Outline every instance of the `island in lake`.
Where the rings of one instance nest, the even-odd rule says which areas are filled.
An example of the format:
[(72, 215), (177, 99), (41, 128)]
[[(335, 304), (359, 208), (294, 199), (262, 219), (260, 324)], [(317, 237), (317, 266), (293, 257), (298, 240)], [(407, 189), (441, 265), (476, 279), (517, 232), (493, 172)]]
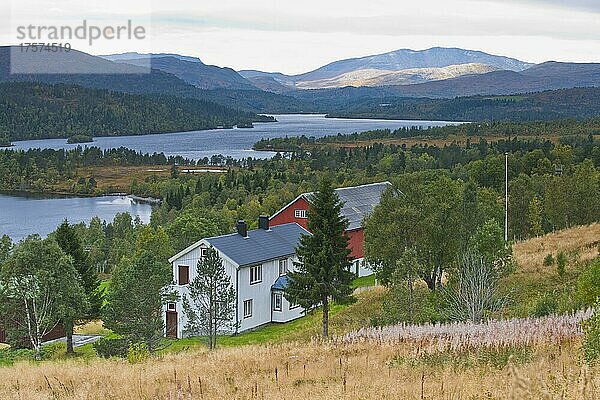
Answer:
[(89, 143), (93, 142), (93, 137), (88, 135), (75, 135), (68, 138), (67, 141), (68, 144)]

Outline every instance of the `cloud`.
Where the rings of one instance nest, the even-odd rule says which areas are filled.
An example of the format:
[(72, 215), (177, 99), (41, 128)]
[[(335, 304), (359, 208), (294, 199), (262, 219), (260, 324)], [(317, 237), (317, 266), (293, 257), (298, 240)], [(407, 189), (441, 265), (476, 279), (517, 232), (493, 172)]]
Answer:
[(547, 7), (556, 7), (566, 9), (576, 9), (586, 11), (590, 11), (596, 13), (600, 13), (600, 2), (597, 0), (508, 0), (506, 1), (526, 4), (543, 5)]

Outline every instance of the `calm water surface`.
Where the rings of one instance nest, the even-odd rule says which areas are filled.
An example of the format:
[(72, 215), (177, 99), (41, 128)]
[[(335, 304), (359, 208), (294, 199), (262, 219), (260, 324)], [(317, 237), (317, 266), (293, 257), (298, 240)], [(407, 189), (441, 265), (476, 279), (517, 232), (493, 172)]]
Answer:
[(145, 223), (149, 223), (151, 212), (151, 206), (147, 204), (137, 203), (127, 196), (109, 196), (80, 198), (66, 197), (45, 198), (37, 197), (0, 194), (0, 235), (7, 234), (15, 241), (22, 239), (28, 235), (36, 233), (44, 236), (55, 230), (58, 225), (66, 218), (72, 223), (89, 222), (93, 216), (98, 216), (101, 220), (112, 221), (116, 213), (129, 212), (133, 217), (138, 216)]
[[(272, 157), (275, 153), (252, 151), (252, 145), (261, 139), (300, 135), (319, 137), (341, 133), (346, 134), (376, 129), (397, 129), (401, 127), (419, 126), (424, 128), (457, 123), (434, 121), (380, 120), (366, 119), (348, 119), (326, 118), (322, 115), (274, 115), (279, 122), (273, 123), (254, 123), (255, 128), (245, 129), (231, 129), (209, 130), (148, 135), (112, 137), (96, 137), (93, 144), (85, 144), (81, 146), (96, 146), (103, 149), (125, 147), (146, 153), (162, 152), (166, 155), (178, 155), (195, 160), (201, 158), (219, 154), (240, 159), (249, 157), (258, 158)], [(66, 144), (66, 139), (47, 139), (14, 142), (14, 148), (21, 149), (40, 148), (67, 149), (76, 147), (76, 144)]]

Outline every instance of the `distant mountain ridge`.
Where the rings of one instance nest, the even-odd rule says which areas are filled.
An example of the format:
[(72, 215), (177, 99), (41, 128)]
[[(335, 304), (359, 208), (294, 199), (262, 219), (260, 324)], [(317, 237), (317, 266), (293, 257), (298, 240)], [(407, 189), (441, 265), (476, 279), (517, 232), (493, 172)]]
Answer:
[(298, 83), (296, 87), (302, 89), (334, 88), (338, 87), (353, 86), (357, 87), (364, 86), (382, 86), (407, 85), (454, 78), (459, 76), (481, 74), (497, 70), (496, 68), (483, 64), (472, 63), (466, 64), (452, 65), (444, 67), (434, 67), (405, 69), (397, 71), (387, 70), (367, 69), (354, 71), (342, 74), (333, 78), (302, 82)]
[(101, 57), (119, 63), (143, 67), (149, 66), (154, 69), (160, 70), (174, 75), (186, 82), (202, 89), (217, 89), (221, 88), (232, 89), (258, 89), (252, 83), (244, 78), (231, 68), (213, 66), (204, 64), (199, 58), (164, 53), (158, 54), (149, 54), (126, 53), (122, 54), (115, 54)]
[[(165, 95), (197, 99), (216, 103), (231, 108), (258, 113), (315, 112), (310, 104), (298, 99), (264, 91), (252, 86), (242, 89), (224, 88), (218, 86), (214, 89), (202, 89), (183, 80), (173, 74), (156, 68), (148, 69), (146, 64), (142, 67), (126, 63), (116, 62), (75, 50), (61, 53), (27, 53), (19, 60), (33, 73), (23, 74), (11, 74), (11, 51), (18, 48), (7, 46), (0, 46), (0, 81), (27, 82), (39, 82), (51, 84), (64, 83), (96, 89), (105, 89), (128, 93)], [(194, 62), (181, 60), (187, 67)], [(82, 71), (79, 73), (69, 73), (69, 71)], [(51, 73), (36, 73), (40, 71), (47, 71)]]
[[(371, 71), (372, 77), (375, 77), (374, 71), (382, 71), (381, 75), (388, 74), (385, 85), (417, 83), (413, 80), (405, 78), (416, 69), (442, 68), (470, 64), (474, 64), (488, 66), (481, 71), (499, 70), (522, 71), (532, 66), (532, 64), (508, 57), (493, 55), (479, 51), (451, 48), (434, 47), (426, 50), (418, 50), (402, 49), (386, 53), (336, 61), (306, 73), (291, 76), (278, 73), (268, 73), (252, 70), (241, 70), (240, 74), (264, 90), (270, 89), (265, 84), (267, 77), (287, 88), (314, 89), (323, 87), (321, 82), (328, 80), (338, 81), (338, 86), (329, 85), (325, 87), (362, 86), (370, 86), (360, 84), (360, 79), (354, 81), (342, 78), (346, 75), (360, 71)], [(405, 71), (405, 73), (396, 75), (397, 81), (390, 80), (389, 72), (400, 72)], [(482, 73), (478, 71), (469, 71), (473, 73)], [(370, 85), (375, 87), (376, 83)]]

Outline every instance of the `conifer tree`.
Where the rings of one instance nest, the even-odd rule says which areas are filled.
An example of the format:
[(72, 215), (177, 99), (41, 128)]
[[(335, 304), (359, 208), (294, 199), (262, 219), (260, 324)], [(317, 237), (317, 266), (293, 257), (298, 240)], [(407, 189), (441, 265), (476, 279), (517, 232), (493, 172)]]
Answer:
[(236, 327), (234, 320), (236, 294), (230, 278), (227, 274), (223, 263), (216, 250), (212, 247), (207, 250), (207, 255), (197, 262), (196, 277), (188, 284), (189, 295), (184, 295), (183, 302), (183, 308), (188, 320), (185, 330), (192, 335), (204, 335), (208, 337), (209, 349), (215, 349), (218, 333)]
[(85, 252), (80, 238), (74, 227), (65, 219), (55, 232), (55, 237), (56, 241), (60, 247), (66, 254), (72, 258), (73, 264), (77, 272), (88, 301), (89, 307), (79, 315), (75, 315), (64, 322), (67, 342), (67, 353), (73, 353), (73, 333), (76, 320), (90, 318), (98, 317), (100, 312), (101, 300), (97, 290), (99, 284), (96, 272), (91, 268), (88, 256)]
[(309, 311), (320, 306), (323, 312), (322, 321), (322, 337), (328, 337), (329, 315), (330, 301), (345, 303), (353, 301), (351, 283), (355, 276), (350, 270), (351, 262), (348, 246), (348, 237), (345, 232), (349, 221), (341, 215), (342, 203), (333, 188), (331, 182), (328, 178), (324, 178), (320, 185), (319, 191), (311, 196), (308, 214), (308, 229), (313, 235), (303, 235), (300, 240), (300, 245), (296, 250), (300, 261), (295, 264), (296, 270), (288, 273), (290, 280), (285, 292), (286, 299), (292, 303), (297, 304)]

